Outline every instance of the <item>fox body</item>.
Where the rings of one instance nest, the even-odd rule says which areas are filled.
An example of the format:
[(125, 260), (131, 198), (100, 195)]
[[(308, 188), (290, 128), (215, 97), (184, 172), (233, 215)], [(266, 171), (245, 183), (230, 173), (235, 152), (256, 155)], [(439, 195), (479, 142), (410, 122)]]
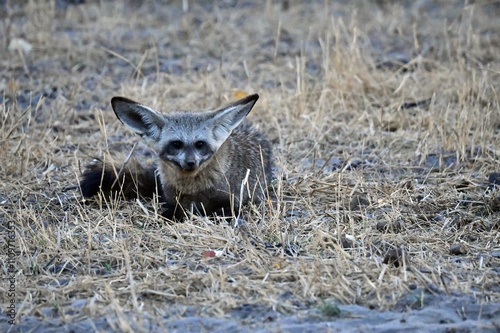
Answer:
[(201, 112), (178, 112), (162, 114), (148, 107), (122, 97), (114, 97), (111, 102), (114, 111), (119, 120), (142, 137), (156, 153), (157, 159), (155, 166), (146, 167), (134, 160), (129, 161), (125, 166), (117, 166), (113, 163), (93, 162), (84, 172), (80, 186), (84, 197), (90, 197), (102, 191), (106, 195), (119, 191), (128, 199), (139, 196), (151, 197), (156, 193), (166, 205), (164, 216), (171, 219), (184, 219), (186, 211), (209, 215), (228, 215), (238, 210), (240, 204), (259, 201), (265, 196), (265, 188), (272, 175), (271, 148), (267, 140), (244, 119), (257, 101), (259, 95), (251, 95), (215, 111)]

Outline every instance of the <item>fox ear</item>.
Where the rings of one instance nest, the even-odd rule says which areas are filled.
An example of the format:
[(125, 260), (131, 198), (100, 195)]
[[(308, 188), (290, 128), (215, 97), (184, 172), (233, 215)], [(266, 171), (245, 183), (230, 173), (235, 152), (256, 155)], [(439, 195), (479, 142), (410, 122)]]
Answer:
[(239, 100), (218, 110), (212, 112), (211, 118), (213, 122), (213, 136), (218, 145), (221, 145), (229, 136), (232, 132), (245, 118), (251, 110), (259, 97), (256, 93)]
[(164, 118), (157, 112), (147, 107), (129, 99), (122, 97), (113, 97), (111, 101), (112, 107), (116, 115), (121, 122), (126, 125), (135, 132), (143, 137), (147, 140), (158, 141), (160, 137), (161, 130), (165, 124)]

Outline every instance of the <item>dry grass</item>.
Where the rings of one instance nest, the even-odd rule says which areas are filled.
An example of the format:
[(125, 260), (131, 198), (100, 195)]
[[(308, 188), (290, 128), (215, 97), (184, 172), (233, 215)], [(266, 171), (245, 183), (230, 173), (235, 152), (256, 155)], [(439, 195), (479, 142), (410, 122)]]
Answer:
[[(22, 6), (11, 4), (3, 10), (1, 50), (0, 163), (0, 197), (1, 243), (6, 244), (6, 223), (13, 222), (17, 238), (16, 285), (19, 318), (50, 306), (72, 321), (63, 308), (77, 299), (90, 299), (85, 312), (90, 317), (111, 313), (123, 316), (128, 311), (144, 311), (158, 317), (164, 314), (164, 303), (195, 305), (207, 316), (221, 316), (243, 304), (260, 304), (288, 313), (309, 307), (320, 307), (323, 298), (388, 309), (415, 287), (452, 294), (474, 294), (480, 302), (500, 302), (499, 192), (486, 181), (490, 173), (499, 171), (500, 111), (498, 94), (500, 81), (500, 26), (498, 5), (479, 2), (469, 5), (417, 1), (410, 4), (353, 1), (346, 4), (324, 1), (303, 5), (301, 1), (249, 3), (189, 1), (189, 10), (183, 14), (181, 2), (164, 6), (147, 1), (140, 5), (90, 1), (63, 9), (41, 0)], [(216, 107), (234, 99), (236, 89), (262, 95), (250, 118), (272, 141), (277, 164), (274, 186), (278, 198), (251, 209), (244, 229), (197, 216), (179, 225), (158, 218), (156, 203), (98, 199), (84, 205), (77, 184), (84, 164), (117, 151), (126, 154), (138, 139), (116, 119), (108, 103), (113, 95), (123, 95), (163, 110)], [(384, 256), (392, 249), (402, 249), (405, 259), (402, 265), (383, 264)], [(31, 51), (8, 48), (14, 38), (22, 38), (33, 46)], [(450, 245), (463, 243), (467, 254), (450, 254)], [(213, 249), (220, 256), (204, 257), (202, 253)], [(0, 294), (1, 304), (9, 302), (3, 290)], [(140, 143), (135, 156), (146, 151)], [(393, 227), (382, 228), (382, 221)]]

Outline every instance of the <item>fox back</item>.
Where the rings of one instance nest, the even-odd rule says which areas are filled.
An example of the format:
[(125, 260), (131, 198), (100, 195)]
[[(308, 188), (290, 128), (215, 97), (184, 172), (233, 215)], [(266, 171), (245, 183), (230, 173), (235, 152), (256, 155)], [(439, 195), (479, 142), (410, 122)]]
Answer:
[(162, 114), (146, 106), (122, 97), (114, 97), (111, 102), (114, 111), (119, 120), (142, 137), (157, 154), (157, 162), (155, 167), (147, 167), (135, 162), (121, 169), (122, 173), (102, 163), (94, 163), (85, 171), (81, 186), (83, 195), (89, 197), (96, 194), (101, 190), (106, 194), (116, 191), (122, 191), (127, 198), (142, 196), (151, 196), (158, 192), (166, 205), (165, 217), (181, 219), (185, 216), (185, 210), (192, 210), (201, 214), (229, 215), (238, 210), (239, 206), (251, 201), (258, 202), (265, 196), (265, 189), (271, 178), (272, 168), (270, 144), (245, 119), (257, 100), (259, 95), (251, 95), (215, 111), (203, 112), (176, 112), (168, 114)]

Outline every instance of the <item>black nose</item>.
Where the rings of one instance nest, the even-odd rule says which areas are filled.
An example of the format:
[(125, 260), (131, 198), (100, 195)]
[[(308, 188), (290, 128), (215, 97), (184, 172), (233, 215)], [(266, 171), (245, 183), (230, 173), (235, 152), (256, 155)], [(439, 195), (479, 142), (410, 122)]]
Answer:
[(185, 171), (193, 171), (197, 168), (196, 165), (196, 161), (194, 160), (187, 160), (184, 165), (183, 168)]

